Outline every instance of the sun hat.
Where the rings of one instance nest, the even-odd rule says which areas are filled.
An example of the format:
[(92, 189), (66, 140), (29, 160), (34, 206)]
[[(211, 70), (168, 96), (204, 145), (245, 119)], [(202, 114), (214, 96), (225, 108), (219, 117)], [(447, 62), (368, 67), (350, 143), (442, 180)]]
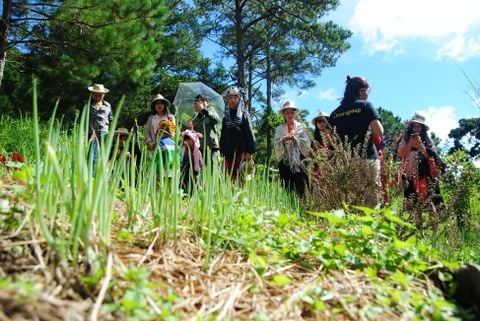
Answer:
[(407, 124), (410, 125), (412, 123), (417, 123), (422, 125), (425, 126), (426, 130), (430, 129), (429, 128), (427, 124), (426, 126), (425, 119), (425, 117), (417, 113), (415, 113), (413, 117), (409, 120)]
[(97, 93), (102, 93), (104, 94), (109, 92), (109, 89), (105, 88), (103, 84), (94, 84), (93, 86), (89, 86), (88, 89), (90, 92)]
[(157, 101), (163, 101), (165, 103), (167, 108), (170, 107), (170, 101), (167, 99), (162, 95), (160, 94), (156, 94), (158, 95), (155, 95), (153, 99), (152, 99), (150, 103), (150, 106), (153, 110), (154, 106), (154, 103)]
[(311, 122), (315, 126), (317, 122), (320, 118), (324, 118), (328, 121), (330, 116), (324, 112), (322, 110), (318, 115), (313, 118)]
[(116, 135), (123, 136), (128, 136), (129, 134), (129, 133), (128, 129), (121, 127), (116, 130), (114, 134)]
[(294, 109), (297, 114), (300, 112), (300, 108), (296, 107), (292, 101), (289, 100), (285, 102), (279, 110), (280, 111), (278, 111), (281, 115), (285, 109)]

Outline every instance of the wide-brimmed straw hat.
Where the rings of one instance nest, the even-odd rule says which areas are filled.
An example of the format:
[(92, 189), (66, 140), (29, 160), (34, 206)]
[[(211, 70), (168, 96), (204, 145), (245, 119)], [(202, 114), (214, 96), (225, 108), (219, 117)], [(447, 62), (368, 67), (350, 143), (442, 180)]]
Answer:
[(328, 121), (330, 116), (324, 112), (322, 110), (318, 115), (313, 118), (311, 122), (315, 126), (317, 122), (320, 118), (324, 118)]
[(164, 95), (158, 94), (156, 95), (155, 95), (153, 99), (152, 99), (150, 103), (150, 107), (153, 108), (154, 103), (157, 101), (163, 101), (168, 109), (169, 106), (170, 108), (170, 101), (163, 96)]
[(103, 84), (94, 84), (93, 86), (89, 86), (88, 89), (91, 92), (96, 93), (100, 93), (105, 94), (109, 92), (109, 89), (105, 88)]
[(423, 125), (427, 130), (429, 129), (428, 125), (426, 125), (425, 121), (425, 117), (417, 113), (415, 113), (413, 117), (406, 123), (409, 125), (411, 125), (411, 123), (417, 123)]
[(128, 129), (121, 127), (116, 130), (114, 134), (116, 135), (123, 136), (128, 136), (129, 134), (129, 133)]
[(293, 109), (298, 114), (300, 112), (300, 108), (297, 107), (293, 102), (288, 100), (289, 101), (286, 101), (278, 111), (281, 115), (285, 109)]

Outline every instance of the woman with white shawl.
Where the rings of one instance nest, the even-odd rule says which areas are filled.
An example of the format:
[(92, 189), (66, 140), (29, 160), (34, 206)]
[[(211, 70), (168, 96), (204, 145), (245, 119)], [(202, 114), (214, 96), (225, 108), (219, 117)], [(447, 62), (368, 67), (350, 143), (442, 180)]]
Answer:
[(286, 101), (278, 112), (283, 116), (285, 122), (276, 128), (275, 135), (275, 155), (276, 159), (279, 163), (279, 172), (282, 183), (287, 189), (295, 191), (299, 196), (303, 196), (305, 191), (305, 186), (307, 182), (307, 175), (301, 161), (310, 155), (310, 151), (311, 141), (308, 135), (305, 125), (295, 119), (301, 110), (290, 101)]

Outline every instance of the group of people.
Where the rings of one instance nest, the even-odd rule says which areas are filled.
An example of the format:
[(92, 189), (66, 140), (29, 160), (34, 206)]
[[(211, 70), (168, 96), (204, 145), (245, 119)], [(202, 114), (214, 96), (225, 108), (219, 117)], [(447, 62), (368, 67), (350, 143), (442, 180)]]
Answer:
[[(181, 156), (180, 162), (182, 170), (182, 188), (190, 189), (201, 169), (207, 161), (213, 163), (219, 153), (224, 157), (225, 170), (233, 180), (237, 180), (242, 162), (251, 162), (256, 149), (256, 144), (251, 121), (244, 99), (244, 93), (241, 88), (230, 87), (223, 94), (226, 100), (225, 117), (221, 120), (215, 110), (209, 106), (209, 100), (207, 96), (201, 94), (196, 96), (193, 102), (194, 116), (183, 124), (185, 128), (179, 133), (182, 139)], [(171, 105), (170, 101), (160, 94), (156, 94), (150, 102), (151, 113), (146, 121), (144, 135), (144, 143), (147, 149), (152, 152), (152, 157), (158, 166), (159, 170), (166, 170), (169, 177), (176, 151), (175, 135), (177, 122), (175, 116), (170, 109)], [(92, 94), (90, 109), (90, 131), (89, 135), (93, 141), (94, 161), (97, 157), (98, 145), (108, 133), (108, 127), (113, 118), (111, 106), (103, 97), (110, 91), (101, 84), (95, 84), (87, 88)], [(128, 132), (126, 128), (118, 128), (115, 133), (119, 142), (117, 146), (122, 147)], [(220, 134), (217, 128), (221, 122)]]
[[(275, 138), (275, 155), (278, 162), (280, 176), (285, 185), (303, 196), (308, 179), (303, 160), (309, 157), (320, 149), (333, 150), (332, 140), (333, 128), (338, 136), (353, 147), (359, 146), (363, 147), (367, 134), (370, 133), (370, 138), (367, 143), (365, 152), (360, 152), (366, 156), (366, 163), (375, 169), (373, 174), (380, 178), (380, 169), (379, 154), (381, 150), (383, 135), (383, 128), (378, 114), (368, 99), (370, 88), (368, 81), (362, 77), (347, 77), (344, 96), (340, 104), (329, 116), (322, 112), (311, 121), (315, 127), (313, 141), (311, 140), (305, 125), (297, 120), (296, 116), (301, 110), (288, 100), (280, 110), (285, 122), (276, 129)], [(375, 198), (365, 205), (375, 206), (379, 200)]]
[[(364, 191), (372, 197), (367, 197), (365, 205), (373, 207), (382, 202), (386, 204), (388, 192), (385, 181), (381, 180), (381, 174), (383, 155), (383, 143), (384, 131), (379, 114), (368, 100), (370, 85), (364, 77), (347, 77), (344, 95), (338, 107), (329, 115), (322, 112), (311, 121), (314, 126), (313, 140), (311, 139), (308, 130), (304, 124), (295, 118), (301, 110), (288, 100), (281, 108), (280, 112), (284, 119), (284, 123), (277, 128), (275, 134), (275, 157), (279, 164), (279, 172), (281, 180), (285, 186), (303, 196), (309, 179), (304, 160), (321, 150), (327, 153), (327, 159), (335, 156), (334, 134), (342, 144), (356, 150), (358, 154), (364, 158), (366, 167), (370, 169), (377, 183), (373, 191)], [(422, 212), (426, 207), (429, 211), (432, 230), (436, 233), (439, 209), (443, 207), (443, 200), (441, 196), (437, 177), (444, 171), (445, 166), (436, 151), (435, 145), (427, 133), (428, 129), (423, 116), (416, 114), (406, 123), (405, 130), (398, 149), (398, 155), (401, 161), (401, 176), (403, 180), (404, 198), (404, 208), (413, 213), (415, 223), (419, 229), (423, 226)], [(314, 167), (313, 174), (317, 172)]]
[[(303, 161), (319, 150), (323, 150), (334, 155), (333, 132), (344, 143), (358, 151), (378, 182), (378, 191), (373, 191), (375, 196), (365, 205), (374, 206), (380, 202), (380, 179), (382, 151), (384, 131), (379, 114), (368, 99), (371, 88), (365, 77), (347, 77), (345, 91), (339, 106), (329, 115), (322, 112), (311, 121), (314, 126), (313, 140), (308, 129), (298, 118), (300, 110), (292, 101), (286, 101), (279, 111), (285, 121), (275, 129), (274, 151), (278, 166), (280, 179), (285, 187), (303, 197), (308, 183), (308, 177)], [(184, 180), (184, 187), (192, 184), (208, 158), (213, 161), (219, 153), (223, 156), (225, 170), (233, 180), (238, 179), (240, 169), (245, 162), (251, 162), (256, 146), (251, 120), (245, 102), (245, 94), (241, 88), (231, 87), (223, 93), (226, 103), (224, 117), (220, 120), (214, 109), (209, 108), (208, 96), (200, 95), (196, 96), (193, 103), (195, 115), (184, 124), (185, 129), (180, 133), (182, 140), (181, 164)], [(439, 173), (434, 168), (440, 161), (435, 151), (435, 147), (427, 133), (428, 128), (423, 117), (416, 114), (407, 124), (398, 152), (402, 162), (402, 171), (405, 184), (405, 208), (412, 209), (420, 203), (432, 200), (431, 184)], [(174, 138), (176, 126), (175, 116), (170, 110), (171, 102), (158, 93), (150, 102), (151, 113), (145, 125), (145, 145), (149, 151), (159, 150), (155, 157), (164, 166), (172, 161), (175, 144)], [(103, 99), (108, 90), (102, 84), (96, 84), (88, 88), (92, 93), (92, 102), (90, 108), (90, 125), (92, 137), (100, 139), (107, 134), (109, 124), (113, 117), (110, 104)], [(432, 205), (441, 202), (441, 198), (434, 196)], [(421, 214), (416, 216), (416, 222), (421, 224)], [(433, 189), (438, 196), (438, 184)], [(221, 123), (221, 129), (219, 134), (217, 128)], [(121, 133), (126, 134), (123, 128)]]

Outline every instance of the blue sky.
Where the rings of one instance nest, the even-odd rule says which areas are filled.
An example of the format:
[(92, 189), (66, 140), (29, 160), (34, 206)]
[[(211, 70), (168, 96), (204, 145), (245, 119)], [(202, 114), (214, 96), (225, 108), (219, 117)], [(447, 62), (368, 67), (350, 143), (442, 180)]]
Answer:
[(309, 120), (315, 116), (320, 110), (329, 113), (336, 108), (343, 94), (346, 76), (363, 76), (368, 79), (372, 89), (369, 99), (375, 107), (383, 107), (402, 119), (407, 120), (416, 112), (424, 115), (431, 130), (445, 141), (450, 130), (458, 126), (458, 120), (462, 118), (480, 117), (480, 104), (476, 104), (472, 98), (473, 90), (463, 72), (474, 82), (480, 84), (480, 0), (345, 0), (335, 12), (331, 12), (326, 18), (352, 31), (354, 35), (350, 38), (351, 48), (337, 62), (336, 66), (324, 70), (321, 76), (316, 80), (317, 86), (301, 93), (296, 88), (287, 88), (284, 100), (292, 100), (301, 108), (310, 111)]

